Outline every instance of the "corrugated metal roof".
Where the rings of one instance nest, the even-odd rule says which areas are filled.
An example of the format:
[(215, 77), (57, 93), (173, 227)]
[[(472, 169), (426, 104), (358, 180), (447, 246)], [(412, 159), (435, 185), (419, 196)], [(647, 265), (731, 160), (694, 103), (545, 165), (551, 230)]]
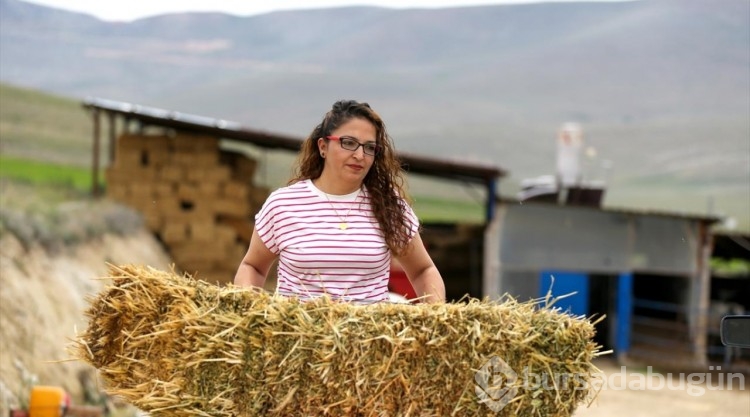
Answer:
[(667, 217), (689, 220), (701, 221), (708, 223), (716, 223), (724, 220), (722, 216), (717, 216), (694, 214), (684, 212), (666, 211), (650, 209), (641, 209), (618, 207), (597, 207), (576, 205), (572, 204), (564, 205), (556, 203), (537, 201), (523, 201), (513, 198), (499, 196), (496, 201), (500, 204), (532, 205), (544, 205), (558, 207), (574, 208), (584, 210), (593, 210), (630, 215), (652, 216)]
[[(165, 127), (194, 132), (251, 144), (264, 148), (283, 149), (298, 152), (304, 139), (297, 137), (283, 135), (247, 128), (236, 122), (206, 117), (100, 98), (87, 98), (83, 104), (85, 108), (94, 109), (121, 116), (127, 119), (136, 120), (144, 125)], [(483, 183), (494, 181), (508, 173), (504, 170), (491, 165), (428, 157), (399, 152), (398, 154), (407, 172), (452, 179)]]

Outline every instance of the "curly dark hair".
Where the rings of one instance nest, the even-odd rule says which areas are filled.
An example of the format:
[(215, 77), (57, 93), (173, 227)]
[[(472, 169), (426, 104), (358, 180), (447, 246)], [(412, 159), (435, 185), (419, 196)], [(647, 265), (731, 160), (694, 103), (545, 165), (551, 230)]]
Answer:
[(367, 120), (375, 126), (377, 134), (376, 141), (379, 148), (372, 165), (363, 182), (371, 196), (371, 202), (374, 214), (384, 235), (386, 243), (393, 254), (403, 255), (411, 237), (410, 223), (405, 214), (403, 204), (410, 204), (411, 200), (405, 188), (404, 173), (382, 119), (367, 103), (350, 100), (342, 100), (334, 103), (330, 111), (326, 113), (321, 123), (317, 125), (303, 143), (289, 184), (309, 179), (317, 179), (322, 173), (325, 161), (320, 154), (317, 145), (318, 138), (324, 138), (349, 120), (359, 118)]

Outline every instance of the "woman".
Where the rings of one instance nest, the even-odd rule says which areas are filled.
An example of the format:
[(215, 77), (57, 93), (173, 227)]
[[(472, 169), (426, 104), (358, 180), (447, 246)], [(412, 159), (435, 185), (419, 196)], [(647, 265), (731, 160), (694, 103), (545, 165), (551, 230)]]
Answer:
[(272, 263), (279, 257), (277, 289), (279, 294), (307, 299), (327, 294), (334, 299), (364, 304), (388, 300), (388, 279), (392, 255), (402, 265), (416, 292), (425, 302), (441, 302), (445, 300), (445, 290), (442, 278), (426, 250), (420, 237), (418, 218), (404, 199), (403, 174), (382, 119), (368, 104), (354, 101), (337, 101), (304, 142), (298, 158), (297, 169), (289, 185), (273, 192), (256, 215), (255, 227), (248, 250), (236, 273), (235, 285), (262, 287)]

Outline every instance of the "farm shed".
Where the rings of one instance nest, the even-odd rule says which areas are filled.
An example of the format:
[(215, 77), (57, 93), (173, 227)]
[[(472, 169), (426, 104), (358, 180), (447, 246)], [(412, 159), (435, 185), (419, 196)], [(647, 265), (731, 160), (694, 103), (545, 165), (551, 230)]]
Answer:
[(494, 214), (488, 226), (484, 267), (484, 294), (492, 297), (508, 293), (520, 299), (543, 297), (550, 291), (554, 297), (574, 293), (556, 304), (576, 315), (605, 315), (609, 318), (600, 323), (598, 330), (599, 344), (614, 349), (619, 358), (634, 357), (666, 359), (671, 358), (688, 363), (706, 363), (708, 356), (708, 345), (711, 279), (710, 261), (713, 245), (710, 228), (719, 218), (672, 213), (605, 208), (580, 205), (566, 205), (544, 202), (498, 199)]
[[(230, 281), (249, 241), (254, 216), (270, 190), (253, 180), (258, 162), (240, 153), (228, 151), (221, 146), (224, 142), (246, 144), (265, 149), (276, 149), (297, 152), (304, 139), (245, 128), (237, 123), (105, 99), (91, 98), (82, 103), (93, 118), (93, 195), (102, 195), (99, 183), (99, 172), (106, 167), (108, 196), (140, 210), (151, 228), (172, 254), (179, 269), (206, 277), (222, 277), (223, 282)], [(448, 297), (456, 299), (466, 294), (481, 296), (484, 225), (440, 224), (425, 224), (423, 238), (446, 282)], [(482, 186), (487, 196), (496, 196), (498, 180), (506, 173), (496, 166), (398, 153), (408, 173)], [(486, 197), (485, 219), (493, 216), (495, 199)], [(102, 131), (102, 117), (109, 125), (105, 136)]]

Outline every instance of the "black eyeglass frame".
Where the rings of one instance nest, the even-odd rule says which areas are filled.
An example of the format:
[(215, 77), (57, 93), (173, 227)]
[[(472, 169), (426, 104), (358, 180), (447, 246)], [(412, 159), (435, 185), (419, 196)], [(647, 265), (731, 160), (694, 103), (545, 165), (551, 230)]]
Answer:
[[(329, 135), (324, 138), (331, 140), (335, 140), (339, 142), (342, 149), (348, 150), (354, 152), (360, 147), (362, 147), (364, 154), (371, 156), (376, 156), (380, 152), (381, 148), (377, 143), (369, 142), (365, 143), (361, 143), (355, 138), (351, 136), (335, 136)], [(353, 148), (350, 146), (354, 146)]]

